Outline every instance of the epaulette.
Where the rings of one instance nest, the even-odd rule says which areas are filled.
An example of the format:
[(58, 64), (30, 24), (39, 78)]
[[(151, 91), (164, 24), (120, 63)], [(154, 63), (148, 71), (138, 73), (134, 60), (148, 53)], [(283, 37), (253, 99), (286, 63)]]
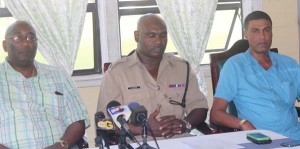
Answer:
[(124, 58), (121, 58), (111, 63), (108, 68), (108, 71), (110, 71), (117, 66), (127, 61), (129, 59), (126, 57), (122, 57)]
[(167, 57), (169, 57), (169, 59), (183, 62), (186, 62), (186, 60), (182, 58), (169, 54), (167, 54)]

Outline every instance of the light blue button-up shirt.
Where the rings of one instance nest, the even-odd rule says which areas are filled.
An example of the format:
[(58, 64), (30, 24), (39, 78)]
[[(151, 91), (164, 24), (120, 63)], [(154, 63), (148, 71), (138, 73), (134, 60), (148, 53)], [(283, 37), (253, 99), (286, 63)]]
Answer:
[(245, 52), (232, 57), (225, 63), (221, 71), (219, 80), (215, 95), (215, 97), (223, 98), (227, 101), (231, 101), (233, 100), (237, 108), (238, 117), (249, 121), (258, 129), (262, 129), (271, 130), (294, 139), (300, 139), (300, 124), (298, 121), (298, 117), (295, 105), (296, 97), (299, 97), (300, 93), (300, 68), (297, 62), (290, 57), (275, 53), (269, 52), (270, 57), (273, 65), (267, 70), (260, 66), (255, 58), (251, 54), (249, 49)]

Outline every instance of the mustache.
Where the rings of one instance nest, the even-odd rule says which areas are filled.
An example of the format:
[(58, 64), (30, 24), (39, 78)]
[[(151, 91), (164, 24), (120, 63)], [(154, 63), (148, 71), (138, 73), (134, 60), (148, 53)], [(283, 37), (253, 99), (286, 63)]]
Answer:
[(159, 46), (155, 46), (152, 48), (150, 49), (157, 50), (165, 50), (166, 48), (166, 46), (164, 45), (157, 45)]

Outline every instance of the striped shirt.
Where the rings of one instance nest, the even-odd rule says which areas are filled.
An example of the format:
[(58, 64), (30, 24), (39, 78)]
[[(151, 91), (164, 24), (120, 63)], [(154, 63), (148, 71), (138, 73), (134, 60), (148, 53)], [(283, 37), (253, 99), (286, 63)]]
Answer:
[(29, 78), (25, 78), (22, 74), (14, 70), (6, 60), (0, 66), (0, 143), (10, 148), (34, 148), (38, 149), (46, 147), (55, 143), (63, 136), (65, 130), (70, 124), (79, 120), (85, 120), (85, 125), (87, 128), (90, 124), (88, 116), (87, 110), (79, 94), (75, 85), (71, 79), (63, 70), (58, 68), (36, 62), (34, 62), (37, 72), (37, 76)]

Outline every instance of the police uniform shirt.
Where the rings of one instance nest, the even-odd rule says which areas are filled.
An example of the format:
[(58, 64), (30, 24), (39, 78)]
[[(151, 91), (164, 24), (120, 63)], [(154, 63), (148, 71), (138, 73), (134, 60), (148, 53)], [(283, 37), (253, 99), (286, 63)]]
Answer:
[[(106, 106), (110, 101), (115, 100), (119, 102), (123, 105), (127, 105), (131, 102), (136, 102), (144, 106), (148, 112), (148, 117), (156, 108), (159, 103), (161, 105), (160, 114), (157, 116), (174, 115), (181, 118), (182, 114), (182, 107), (179, 105), (170, 104), (169, 100), (174, 100), (181, 103), (186, 84), (187, 66), (184, 60), (171, 55), (165, 54), (164, 55), (159, 67), (158, 75), (156, 80), (154, 79), (139, 59), (136, 52), (130, 56), (122, 58), (111, 65), (105, 73), (102, 84), (101, 85), (97, 111), (106, 111)], [(190, 68), (188, 90), (186, 96), (186, 105), (187, 113), (196, 108), (208, 108), (207, 100), (204, 95), (200, 92), (197, 79), (193, 71)]]

